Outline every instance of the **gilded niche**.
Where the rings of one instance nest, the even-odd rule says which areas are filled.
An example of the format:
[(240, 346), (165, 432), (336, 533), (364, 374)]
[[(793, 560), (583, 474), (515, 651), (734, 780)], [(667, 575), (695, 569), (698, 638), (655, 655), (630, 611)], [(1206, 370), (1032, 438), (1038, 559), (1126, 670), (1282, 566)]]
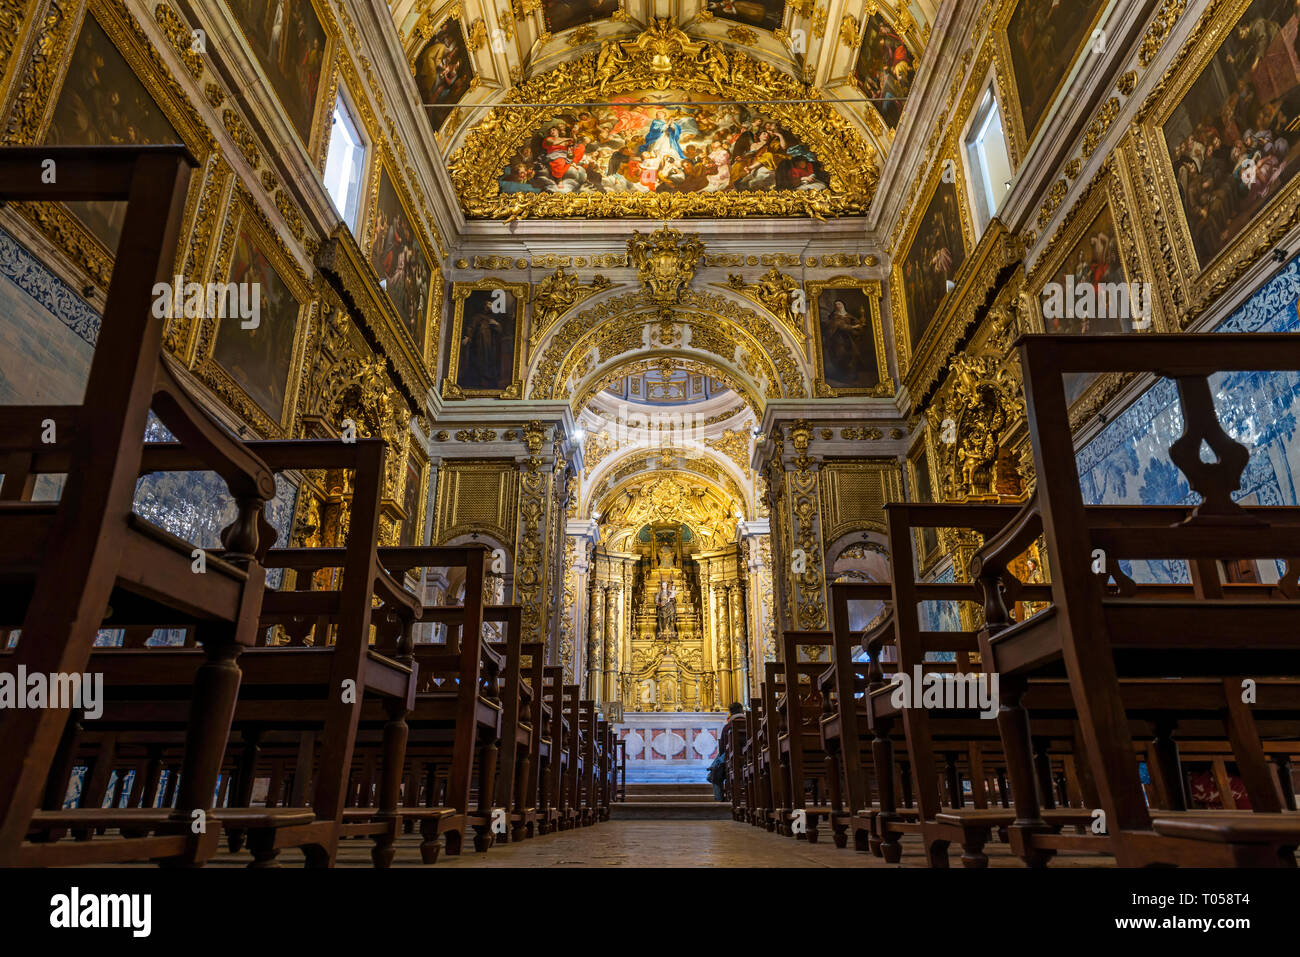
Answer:
[(1006, 439), (1007, 429), (1024, 415), (1024, 403), (1019, 382), (999, 357), (993, 354), (978, 356), (962, 354), (955, 356), (950, 367), (953, 385), (945, 398), (931, 412), (932, 423), (936, 425), (944, 477), (944, 494), (948, 501), (1019, 496), (1022, 490), (1020, 478)]
[[(472, 130), (449, 161), (450, 174), (467, 216), (509, 219), (531, 217), (826, 216), (865, 214), (879, 180), (876, 150), (812, 87), (741, 51), (726, 51), (717, 43), (691, 38), (666, 20), (656, 20), (633, 41), (605, 40), (598, 50), (521, 83)], [(572, 108), (533, 106), (552, 103), (599, 104)], [(761, 112), (744, 105), (747, 100), (763, 102)]]

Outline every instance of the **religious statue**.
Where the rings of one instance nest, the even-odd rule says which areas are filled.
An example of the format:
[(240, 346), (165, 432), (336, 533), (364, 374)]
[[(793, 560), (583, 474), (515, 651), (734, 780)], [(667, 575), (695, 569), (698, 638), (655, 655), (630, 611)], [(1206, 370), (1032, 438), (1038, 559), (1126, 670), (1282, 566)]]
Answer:
[(677, 608), (675, 587), (669, 582), (664, 582), (656, 599), (657, 621), (656, 638), (676, 637), (677, 632)]
[(673, 549), (669, 546), (665, 545), (660, 550), (660, 568), (671, 568), (675, 565)]

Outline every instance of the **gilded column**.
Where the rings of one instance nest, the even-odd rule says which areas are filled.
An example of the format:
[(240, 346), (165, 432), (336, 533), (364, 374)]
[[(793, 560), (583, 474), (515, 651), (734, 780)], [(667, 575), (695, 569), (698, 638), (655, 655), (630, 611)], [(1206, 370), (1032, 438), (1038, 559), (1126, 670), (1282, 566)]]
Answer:
[(733, 626), (731, 611), (731, 598), (732, 586), (728, 584), (720, 589), (720, 611), (721, 631), (719, 649), (718, 669), (721, 699), (729, 704), (734, 697), (734, 673), (732, 660)]
[(584, 656), (584, 666), (582, 680), (582, 685), (590, 694), (597, 670), (598, 648), (603, 628), (604, 601), (603, 590), (596, 582), (598, 564), (594, 563), (590, 572), (592, 583), (590, 591), (590, 619)]

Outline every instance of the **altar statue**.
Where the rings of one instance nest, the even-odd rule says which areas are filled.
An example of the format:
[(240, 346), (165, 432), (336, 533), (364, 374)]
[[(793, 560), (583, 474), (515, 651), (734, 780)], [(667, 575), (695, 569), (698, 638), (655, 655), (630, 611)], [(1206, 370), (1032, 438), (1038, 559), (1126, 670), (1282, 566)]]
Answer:
[(659, 593), (656, 599), (657, 621), (656, 637), (661, 638), (676, 637), (677, 631), (677, 608), (675, 588), (671, 582), (663, 582)]

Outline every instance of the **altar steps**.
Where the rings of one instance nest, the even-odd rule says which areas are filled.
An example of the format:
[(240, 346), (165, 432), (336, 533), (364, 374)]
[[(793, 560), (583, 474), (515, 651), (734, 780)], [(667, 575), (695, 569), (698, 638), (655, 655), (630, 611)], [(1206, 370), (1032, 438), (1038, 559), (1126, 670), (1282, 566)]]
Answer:
[(714, 800), (712, 787), (709, 783), (628, 782), (625, 802), (611, 805), (611, 817), (618, 820), (727, 820), (731, 818), (731, 802)]

